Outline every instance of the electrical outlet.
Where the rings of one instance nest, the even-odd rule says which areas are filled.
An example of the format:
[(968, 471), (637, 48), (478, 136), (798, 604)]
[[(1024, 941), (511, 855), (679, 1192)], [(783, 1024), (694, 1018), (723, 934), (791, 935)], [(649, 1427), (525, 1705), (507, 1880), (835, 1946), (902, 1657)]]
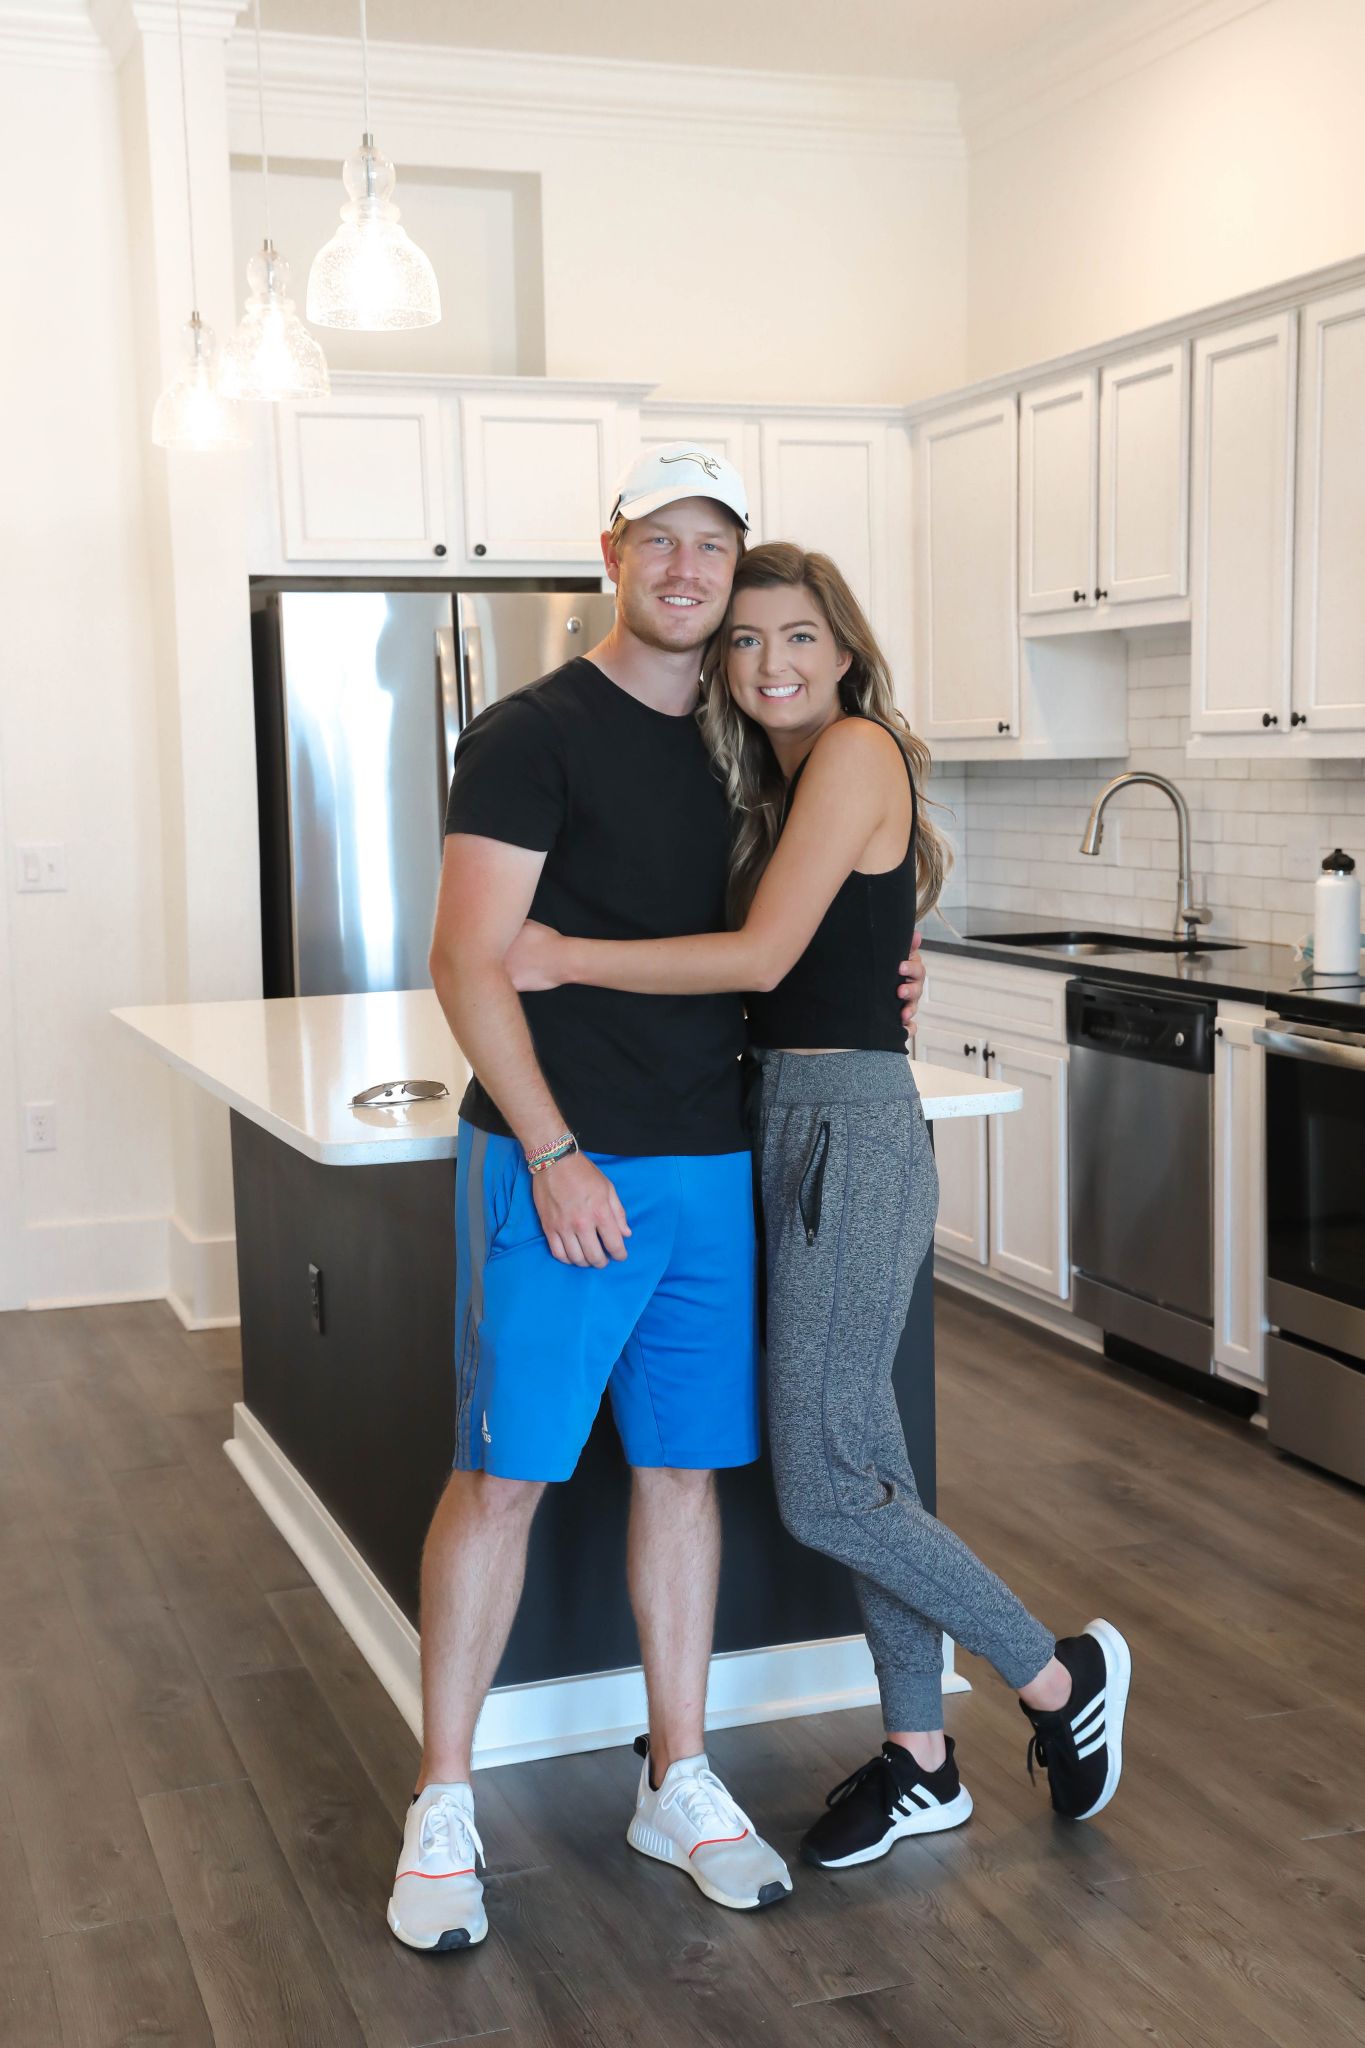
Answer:
[(324, 1328), (323, 1305), (323, 1278), (321, 1269), (315, 1264), (310, 1263), (308, 1269), (310, 1313), (314, 1327), (319, 1334), (323, 1334)]
[(59, 843), (21, 844), (16, 846), (17, 864), (17, 889), (20, 893), (41, 892), (61, 892), (67, 889), (65, 846)]
[(57, 1147), (55, 1115), (55, 1103), (31, 1103), (24, 1106), (25, 1146), (28, 1151), (54, 1151)]
[(1282, 873), (1285, 880), (1300, 882), (1312, 882), (1321, 871), (1323, 851), (1319, 841), (1314, 838), (1301, 836), (1289, 842), (1285, 847), (1282, 858)]

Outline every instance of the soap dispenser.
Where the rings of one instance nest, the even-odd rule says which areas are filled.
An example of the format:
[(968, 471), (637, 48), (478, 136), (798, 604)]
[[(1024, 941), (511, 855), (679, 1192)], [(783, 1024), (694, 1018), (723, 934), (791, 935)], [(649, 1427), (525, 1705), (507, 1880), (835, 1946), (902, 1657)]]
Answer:
[(1337, 847), (1322, 861), (1322, 871), (1314, 884), (1314, 945), (1313, 968), (1315, 974), (1359, 975), (1361, 971), (1361, 938), (1360, 885), (1353, 858)]

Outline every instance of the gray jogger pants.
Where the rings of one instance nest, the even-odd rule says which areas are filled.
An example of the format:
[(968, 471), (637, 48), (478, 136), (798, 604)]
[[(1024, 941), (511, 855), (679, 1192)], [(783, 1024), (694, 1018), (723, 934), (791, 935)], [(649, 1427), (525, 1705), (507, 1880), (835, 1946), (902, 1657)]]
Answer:
[(918, 1270), (931, 1242), (938, 1199), (937, 1171), (910, 1063), (898, 1052), (854, 1051), (825, 1054), (763, 1052), (760, 1137), (767, 1280), (768, 1421), (773, 1466), (782, 1521), (798, 1541), (845, 1563), (852, 1570), (889, 1731), (934, 1730), (941, 1726), (941, 1632), (988, 1660), (1016, 1691), (1036, 1677), (1054, 1654), (1054, 1638), (965, 1544), (922, 1506), (908, 1457), (890, 1376)]

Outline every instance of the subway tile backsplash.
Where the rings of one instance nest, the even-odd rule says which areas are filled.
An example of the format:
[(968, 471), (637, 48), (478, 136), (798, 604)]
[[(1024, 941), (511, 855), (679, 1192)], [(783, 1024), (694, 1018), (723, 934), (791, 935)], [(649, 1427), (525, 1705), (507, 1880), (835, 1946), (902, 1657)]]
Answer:
[(1356, 760), (1297, 763), (1186, 760), (1191, 666), (1187, 644), (1174, 640), (1134, 645), (1129, 655), (1129, 759), (1062, 762), (1039, 768), (1011, 763), (950, 764), (933, 775), (929, 793), (946, 808), (935, 815), (953, 843), (958, 860), (942, 906), (949, 917), (962, 905), (1157, 928), (1172, 925), (1177, 898), (1176, 823), (1173, 808), (1159, 791), (1137, 788), (1121, 793), (1106, 810), (1104, 844), (1097, 860), (1080, 855), (1079, 846), (1091, 803), (1102, 784), (1123, 768), (1154, 770), (1178, 784), (1190, 806), (1195, 893), (1214, 910), (1213, 934), (1294, 945), (1311, 930), (1313, 883), (1325, 852), (1340, 844), (1365, 866), (1365, 765)]

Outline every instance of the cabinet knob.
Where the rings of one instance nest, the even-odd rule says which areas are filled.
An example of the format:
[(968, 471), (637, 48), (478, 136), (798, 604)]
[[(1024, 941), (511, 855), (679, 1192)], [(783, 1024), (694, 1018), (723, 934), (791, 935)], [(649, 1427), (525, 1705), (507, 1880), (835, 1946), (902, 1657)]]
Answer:
[(1278, 716), (1265, 711), (1262, 718), (1263, 727), (1267, 728), (1278, 724)]
[(476, 557), (482, 558), (486, 555), (487, 551), (486, 545), (482, 543), (476, 543), (472, 549), (472, 554)]
[(994, 1049), (987, 1045), (982, 1048), (983, 1059), (988, 1063), (994, 1059), (995, 1055)]
[(1292, 711), (1290, 720), (1292, 728), (1302, 725), (1306, 725), (1308, 721), (1307, 714), (1302, 714), (1296, 711)]
[(1084, 601), (1084, 592), (1078, 589), (1073, 591), (1073, 603), (1079, 603)]
[(964, 1042), (963, 1049), (964, 1056), (972, 1057), (976, 1055), (978, 1049), (976, 1045)]
[(1011, 728), (1009, 722), (1005, 721), (998, 721), (997, 729), (999, 733), (1003, 734), (1009, 732)]
[(444, 557), (447, 552), (447, 548), (445, 544), (436, 544), (433, 549), (433, 552), (436, 557)]
[(1109, 593), (1104, 589), (1096, 588), (1095, 595), (1096, 602), (1107, 600)]

